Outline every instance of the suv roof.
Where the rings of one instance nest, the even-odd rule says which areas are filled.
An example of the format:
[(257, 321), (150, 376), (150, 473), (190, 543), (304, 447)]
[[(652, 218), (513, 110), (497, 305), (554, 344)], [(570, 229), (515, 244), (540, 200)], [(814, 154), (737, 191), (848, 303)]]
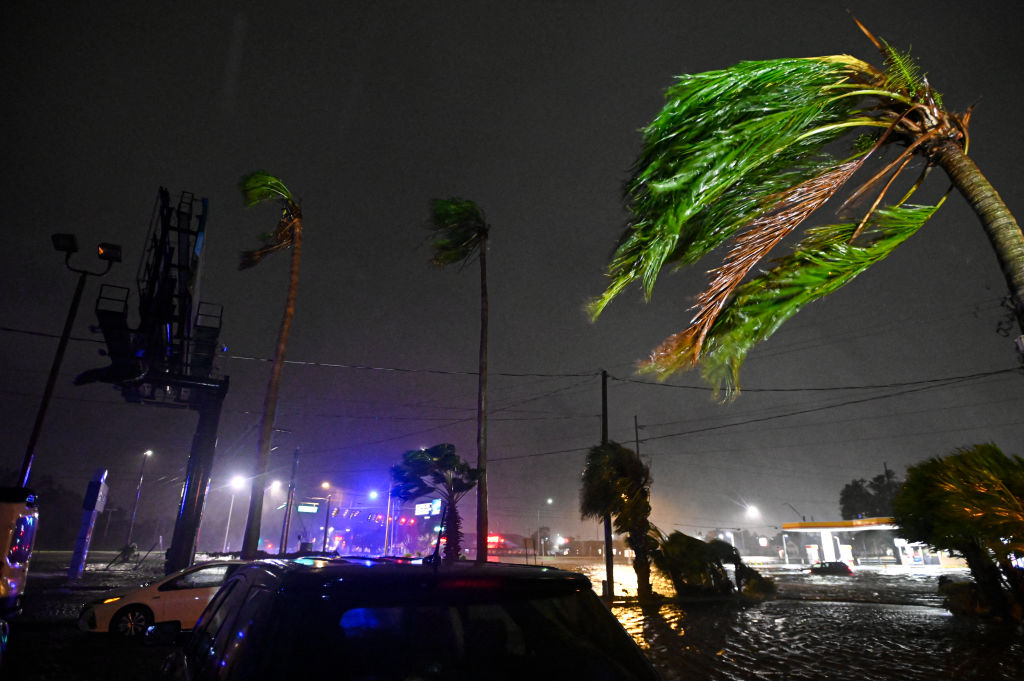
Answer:
[(634, 642), (595, 594), (587, 576), (551, 567), (465, 562), (439, 566), (395, 559), (309, 557), (290, 560), (266, 559), (239, 568), (205, 610), (187, 644), (167, 668), (192, 681), (298, 678), (328, 669), (346, 679), (394, 679), (419, 678), (441, 681), (473, 679), (513, 680), (536, 667), (559, 678), (649, 681), (658, 677)]
[(493, 591), (517, 591), (527, 588), (566, 592), (593, 588), (590, 580), (581, 574), (552, 567), (497, 563), (482, 564), (470, 561), (441, 565), (425, 564), (404, 559), (382, 558), (326, 558), (318, 557), (289, 560), (269, 559), (255, 562), (252, 568), (268, 570), (276, 576), (281, 587), (316, 586), (348, 577), (358, 579), (361, 583), (392, 582), (412, 583), (427, 587), (482, 589)]

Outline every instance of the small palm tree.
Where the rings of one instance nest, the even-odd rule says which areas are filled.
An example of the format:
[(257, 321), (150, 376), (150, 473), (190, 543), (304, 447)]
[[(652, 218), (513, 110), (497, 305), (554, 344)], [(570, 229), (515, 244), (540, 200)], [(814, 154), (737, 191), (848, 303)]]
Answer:
[(894, 517), (905, 540), (924, 542), (937, 548), (955, 551), (964, 556), (983, 600), (994, 613), (1020, 621), (1024, 615), (1024, 572), (1014, 564), (1014, 559), (1024, 554), (1024, 459), (1003, 453), (995, 444), (981, 444), (959, 450), (945, 457), (936, 457), (909, 468), (906, 481), (893, 500)]
[(667, 537), (656, 531), (656, 548), (652, 553), (653, 561), (658, 570), (670, 579), (678, 596), (726, 595), (732, 593), (733, 586), (722, 563), (722, 552), (713, 545), (678, 531), (673, 531)]
[(488, 304), (486, 258), (489, 227), (483, 212), (473, 201), (458, 198), (434, 199), (431, 204), (431, 224), (433, 255), (432, 264), (440, 268), (457, 263), (466, 264), (475, 255), (479, 256), (481, 304), (477, 414), (477, 470), (479, 474), (477, 489), (477, 560), (483, 562), (487, 560), (488, 513), (487, 460), (486, 446), (487, 442), (487, 356), (488, 334)]
[(651, 509), (649, 500), (651, 480), (650, 470), (637, 453), (615, 442), (592, 447), (588, 453), (582, 477), (580, 496), (580, 510), (582, 518), (604, 519), (607, 524), (609, 518), (614, 518), (615, 529), (627, 536), (626, 542), (634, 552), (633, 566), (638, 578), (638, 597), (645, 598), (652, 595), (650, 580), (651, 525), (649, 519)]
[[(629, 284), (640, 281), (648, 298), (664, 265), (687, 266), (731, 239), (734, 243), (712, 275), (710, 286), (698, 297), (692, 324), (657, 347), (643, 367), (661, 377), (699, 365), (705, 380), (731, 395), (738, 387), (738, 371), (748, 351), (806, 304), (837, 290), (909, 238), (933, 215), (946, 197), (928, 206), (908, 203), (932, 166), (941, 166), (975, 211), (998, 257), (1020, 325), (1024, 330), (1024, 236), (1007, 207), (967, 154), (969, 113), (952, 113), (912, 60), (861, 28), (883, 54), (886, 67), (878, 68), (848, 55), (746, 62), (722, 70), (683, 76), (666, 92), (666, 106), (644, 131), (644, 146), (625, 194), (632, 217), (609, 264), (610, 286), (589, 306), (593, 318)], [(845, 199), (837, 223), (808, 230), (791, 254), (757, 277), (744, 281), (777, 244), (845, 186), (869, 158), (881, 156), (883, 148), (897, 148), (896, 154)], [(915, 157), (925, 161), (917, 178), (898, 191), (896, 181)], [(844, 135), (853, 139), (844, 155), (835, 157), (826, 152)]]
[(457, 561), (461, 554), (461, 518), (457, 506), (458, 501), (476, 485), (479, 478), (479, 471), (457, 456), (454, 444), (440, 444), (429, 448), (408, 451), (403, 454), (401, 462), (390, 469), (393, 482), (392, 495), (403, 500), (409, 500), (432, 494), (439, 495), (445, 508), (444, 514), (445, 520), (442, 532), (446, 540), (444, 562)]
[(255, 266), (267, 255), (288, 248), (292, 249), (290, 274), (286, 302), (275, 348), (261, 419), (255, 475), (252, 480), (249, 508), (241, 553), (244, 558), (255, 558), (258, 548), (263, 501), (264, 478), (268, 467), (281, 375), (285, 359), (290, 328), (294, 316), (301, 258), (302, 228), (302, 214), (299, 206), (286, 186), (277, 178), (261, 170), (244, 177), (240, 183), (247, 207), (270, 201), (277, 201), (281, 207), (281, 216), (274, 231), (266, 236), (264, 244), (260, 249), (242, 252), (239, 269), (245, 269)]

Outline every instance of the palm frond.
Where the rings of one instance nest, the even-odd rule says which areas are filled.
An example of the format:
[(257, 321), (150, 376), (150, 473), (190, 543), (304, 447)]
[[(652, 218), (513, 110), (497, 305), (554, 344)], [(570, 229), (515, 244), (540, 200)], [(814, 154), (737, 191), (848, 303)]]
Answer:
[(841, 163), (824, 152), (823, 147), (844, 133), (848, 125), (863, 118), (854, 97), (836, 97), (839, 88), (856, 75), (869, 73), (868, 65), (846, 56), (821, 58), (785, 59), (741, 63), (728, 69), (686, 76), (666, 92), (666, 105), (644, 132), (644, 147), (626, 188), (626, 201), (634, 217), (621, 237), (609, 267), (610, 286), (589, 308), (595, 318), (613, 297), (631, 283), (641, 279), (648, 298), (664, 263), (690, 264), (732, 236), (740, 228), (773, 208), (775, 196)]
[(239, 184), (246, 204), (249, 208), (265, 201), (280, 200), (295, 202), (291, 193), (281, 180), (263, 170), (258, 170), (243, 177)]
[(487, 233), (488, 227), (484, 213), (475, 203), (469, 200), (454, 197), (446, 199), (432, 199), (431, 204), (431, 221), (427, 228), (432, 231), (431, 243), (433, 250), (432, 264), (440, 267), (468, 260), (475, 254)]
[(301, 209), (294, 200), (291, 193), (279, 179), (262, 170), (258, 170), (244, 177), (239, 184), (247, 207), (251, 207), (263, 202), (275, 200), (282, 204), (281, 216), (275, 230), (271, 233), (262, 235), (264, 243), (261, 248), (245, 251), (240, 254), (239, 270), (247, 269), (255, 266), (267, 256), (275, 252), (289, 248), (293, 245), (296, 232), (302, 228), (302, 220)]
[(835, 167), (790, 189), (781, 196), (771, 211), (754, 220), (746, 231), (736, 238), (722, 265), (711, 271), (712, 281), (709, 287), (698, 296), (696, 307), (697, 311), (692, 322), (696, 335), (692, 350), (692, 363), (696, 362), (704, 339), (733, 292), (747, 275), (779, 242), (838, 191), (861, 165), (863, 157)]
[[(744, 359), (752, 346), (770, 337), (780, 325), (807, 304), (839, 289), (873, 264), (883, 259), (921, 227), (939, 206), (904, 205), (877, 209), (857, 244), (849, 242), (858, 224), (844, 223), (815, 228), (795, 247), (795, 252), (771, 270), (739, 287), (706, 336), (699, 354), (702, 376), (717, 389), (732, 397), (738, 389), (738, 373)], [(692, 366), (696, 333), (692, 327), (671, 337), (655, 350), (643, 369), (664, 377), (676, 371)]]

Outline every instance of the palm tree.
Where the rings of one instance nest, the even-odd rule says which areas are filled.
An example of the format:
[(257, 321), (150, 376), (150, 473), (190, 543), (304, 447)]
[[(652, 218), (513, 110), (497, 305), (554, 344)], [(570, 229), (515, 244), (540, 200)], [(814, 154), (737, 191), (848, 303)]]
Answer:
[(894, 515), (902, 537), (910, 541), (924, 542), (936, 548), (956, 551), (965, 557), (983, 601), (995, 614), (1020, 620), (1024, 611), (1024, 573), (1013, 564), (1012, 557), (1024, 554), (1024, 458), (1006, 455), (992, 443), (958, 450), (951, 455), (933, 458), (909, 468), (906, 481), (893, 500)]
[(477, 470), (479, 474), (477, 490), (477, 560), (483, 562), (487, 561), (487, 548), (488, 524), (486, 430), (487, 420), (487, 403), (486, 398), (487, 372), (488, 309), (486, 258), (489, 227), (483, 212), (473, 201), (457, 198), (435, 199), (431, 202), (431, 224), (433, 255), (432, 264), (440, 268), (457, 263), (466, 264), (475, 254), (479, 255), (481, 304), (477, 414)]
[(398, 499), (408, 500), (436, 493), (443, 501), (445, 520), (442, 531), (446, 541), (443, 561), (451, 562), (459, 559), (461, 552), (461, 517), (457, 508), (458, 501), (478, 483), (479, 471), (457, 456), (454, 444), (439, 444), (429, 448), (408, 451), (403, 454), (401, 463), (391, 467), (391, 474), (394, 484), (390, 493)]
[(722, 552), (712, 545), (702, 540), (675, 530), (667, 536), (655, 531), (656, 547), (652, 554), (654, 564), (672, 583), (677, 595), (683, 597), (689, 596), (724, 595), (732, 593), (733, 586), (722, 563)]
[(582, 518), (604, 519), (614, 516), (615, 530), (626, 535), (626, 543), (634, 552), (633, 566), (638, 578), (638, 597), (646, 598), (652, 595), (650, 580), (651, 526), (649, 519), (651, 508), (649, 499), (651, 480), (650, 470), (637, 453), (615, 442), (609, 443), (590, 448), (582, 476), (580, 495), (580, 510)]
[(249, 509), (241, 553), (244, 558), (255, 559), (258, 548), (263, 501), (264, 478), (268, 467), (281, 375), (285, 359), (289, 333), (295, 310), (301, 255), (302, 231), (302, 213), (292, 194), (278, 178), (260, 170), (244, 177), (240, 184), (247, 207), (268, 201), (278, 201), (281, 207), (281, 216), (275, 230), (267, 236), (261, 249), (242, 252), (239, 269), (245, 269), (255, 266), (266, 256), (280, 250), (292, 248), (289, 283), (285, 307), (272, 360), (271, 373), (265, 397), (261, 420), (255, 474), (252, 479)]
[[(975, 211), (998, 257), (1020, 325), (1024, 331), (1024, 236), (1006, 205), (967, 155), (969, 111), (961, 116), (946, 109), (940, 96), (911, 59), (861, 28), (885, 57), (883, 69), (846, 55), (744, 62), (723, 70), (683, 76), (666, 92), (666, 105), (644, 131), (644, 147), (624, 192), (632, 217), (609, 264), (610, 285), (588, 308), (594, 318), (628, 285), (640, 280), (648, 299), (664, 265), (689, 266), (731, 238), (734, 242), (697, 301), (691, 326), (662, 342), (642, 368), (661, 377), (699, 365), (704, 379), (731, 396), (738, 387), (738, 371), (748, 351), (806, 304), (837, 290), (913, 235), (945, 200), (945, 196), (928, 206), (908, 202), (933, 165), (941, 166)], [(897, 147), (896, 155), (850, 194), (839, 208), (840, 222), (810, 229), (791, 253), (762, 275), (743, 281), (779, 242), (847, 184), (869, 158), (881, 156), (882, 147)], [(896, 191), (896, 181), (916, 157), (924, 160), (918, 177)], [(842, 158), (826, 153), (843, 136), (854, 139)]]

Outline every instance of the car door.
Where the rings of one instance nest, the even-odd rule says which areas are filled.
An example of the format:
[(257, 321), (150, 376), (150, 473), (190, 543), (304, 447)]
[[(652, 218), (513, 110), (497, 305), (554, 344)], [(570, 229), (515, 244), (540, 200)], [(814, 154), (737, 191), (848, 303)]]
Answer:
[(158, 598), (154, 603), (154, 612), (157, 621), (179, 621), (183, 629), (191, 629), (206, 606), (237, 566), (229, 563), (220, 563), (198, 566), (163, 584), (158, 587)]

